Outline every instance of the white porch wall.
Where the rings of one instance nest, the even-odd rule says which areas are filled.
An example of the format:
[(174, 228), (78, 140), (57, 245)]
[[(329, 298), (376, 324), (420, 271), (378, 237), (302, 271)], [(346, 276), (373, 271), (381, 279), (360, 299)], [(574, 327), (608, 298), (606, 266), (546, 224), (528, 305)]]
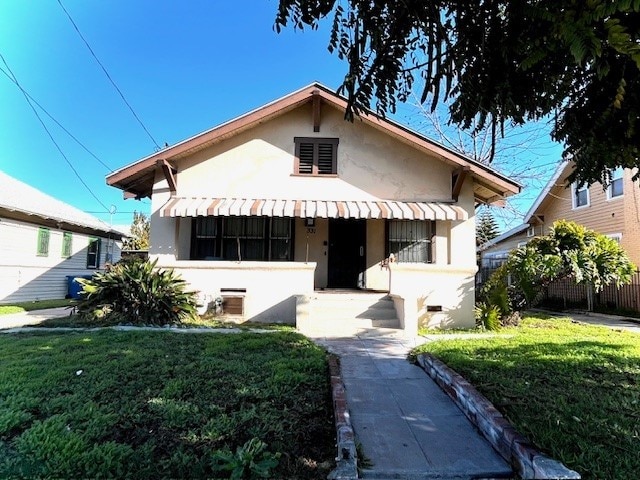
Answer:
[(298, 296), (309, 296), (313, 291), (313, 277), (316, 263), (282, 262), (273, 262), (183, 261), (165, 262), (159, 261), (158, 267), (171, 268), (190, 284), (190, 289), (198, 292), (200, 299), (209, 302), (223, 294), (220, 289), (246, 289), (243, 319), (249, 321), (283, 323), (296, 323), (296, 301)]

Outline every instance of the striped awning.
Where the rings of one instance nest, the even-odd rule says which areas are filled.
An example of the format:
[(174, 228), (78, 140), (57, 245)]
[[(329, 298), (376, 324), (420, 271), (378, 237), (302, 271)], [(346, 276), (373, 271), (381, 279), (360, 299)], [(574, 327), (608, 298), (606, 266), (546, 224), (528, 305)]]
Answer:
[(466, 211), (459, 206), (436, 202), (405, 202), (386, 200), (347, 201), (260, 199), (172, 197), (160, 210), (160, 216), (165, 217), (228, 216), (258, 216), (281, 217), (319, 218), (382, 219), (422, 220), (466, 220), (468, 216)]

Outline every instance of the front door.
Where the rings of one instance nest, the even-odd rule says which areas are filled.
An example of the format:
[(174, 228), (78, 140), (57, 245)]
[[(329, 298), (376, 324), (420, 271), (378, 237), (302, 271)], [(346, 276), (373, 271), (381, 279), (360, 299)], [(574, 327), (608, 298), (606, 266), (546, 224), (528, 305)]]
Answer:
[(333, 288), (361, 288), (365, 286), (364, 274), (366, 267), (366, 220), (336, 219), (329, 219), (328, 276), (328, 287)]

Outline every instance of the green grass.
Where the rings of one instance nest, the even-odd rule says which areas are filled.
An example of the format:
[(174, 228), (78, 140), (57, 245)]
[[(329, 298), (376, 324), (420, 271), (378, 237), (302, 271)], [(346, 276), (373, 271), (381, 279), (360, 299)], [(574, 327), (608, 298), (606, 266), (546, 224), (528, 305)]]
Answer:
[[(211, 316), (199, 316), (185, 319), (179, 324), (175, 326), (179, 328), (221, 328), (226, 329), (233, 328), (243, 330), (257, 329), (268, 330), (274, 330), (288, 332), (295, 332), (295, 327), (291, 325), (281, 324), (270, 324), (251, 322), (235, 323)], [(84, 316), (74, 314), (72, 315), (47, 319), (30, 327), (45, 327), (49, 328), (56, 327), (85, 328), (103, 327), (116, 325), (120, 323), (118, 317), (112, 317), (109, 319), (91, 319)]]
[(233, 452), (254, 436), (266, 442), (268, 451), (283, 454), (271, 478), (326, 478), (335, 454), (331, 401), (325, 352), (300, 335), (287, 332), (264, 334), (185, 334), (166, 332), (101, 332), (53, 334), (45, 333), (4, 335), (0, 339), (0, 477), (43, 478), (214, 478), (211, 456), (214, 452), (228, 448)]
[(635, 478), (640, 467), (640, 335), (632, 333), (574, 323), (567, 319), (547, 319), (526, 316), (520, 327), (506, 328), (500, 331), (509, 335), (483, 339), (448, 340), (438, 341), (420, 347), (412, 353), (431, 352), (467, 379), (495, 405), (517, 429), (531, 440), (539, 449), (577, 471), (586, 479), (622, 479)]
[(76, 301), (67, 299), (52, 299), (50, 300), (44, 300), (25, 302), (18, 302), (10, 304), (4, 304), (0, 305), (0, 315), (7, 314), (24, 312), (25, 311), (29, 311), (61, 307), (66, 307), (72, 305)]

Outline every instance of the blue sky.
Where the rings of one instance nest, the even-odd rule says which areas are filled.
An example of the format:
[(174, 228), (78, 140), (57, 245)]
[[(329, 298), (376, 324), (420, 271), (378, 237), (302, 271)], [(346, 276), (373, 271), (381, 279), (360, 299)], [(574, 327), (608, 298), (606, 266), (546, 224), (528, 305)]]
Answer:
[[(61, 0), (87, 41), (158, 144), (173, 144), (315, 81), (337, 89), (347, 66), (327, 50), (328, 22), (317, 31), (295, 32), (290, 28), (277, 35), (273, 29), (277, 0), (191, 1), (140, 0), (132, 1)], [(152, 153), (156, 147), (129, 110), (81, 40), (57, 0), (0, 0), (0, 52), (24, 89), (108, 167), (114, 170)], [(61, 149), (95, 197), (85, 188), (53, 144), (16, 85), (0, 71), (0, 170), (108, 222), (114, 207), (113, 224), (129, 224), (134, 210), (148, 213), (149, 201), (122, 200), (122, 192), (104, 184), (108, 169), (76, 143), (40, 110), (41, 116)], [(545, 133), (530, 147), (515, 156), (513, 162), (522, 165), (549, 165), (559, 158), (560, 148), (550, 143)], [(402, 107), (395, 119), (419, 129), (418, 114), (410, 107)], [(530, 204), (541, 185), (534, 183), (515, 204), (522, 212)], [(496, 215), (504, 228), (518, 224), (511, 210)], [(0, 68), (7, 71), (6, 65), (0, 60)]]

